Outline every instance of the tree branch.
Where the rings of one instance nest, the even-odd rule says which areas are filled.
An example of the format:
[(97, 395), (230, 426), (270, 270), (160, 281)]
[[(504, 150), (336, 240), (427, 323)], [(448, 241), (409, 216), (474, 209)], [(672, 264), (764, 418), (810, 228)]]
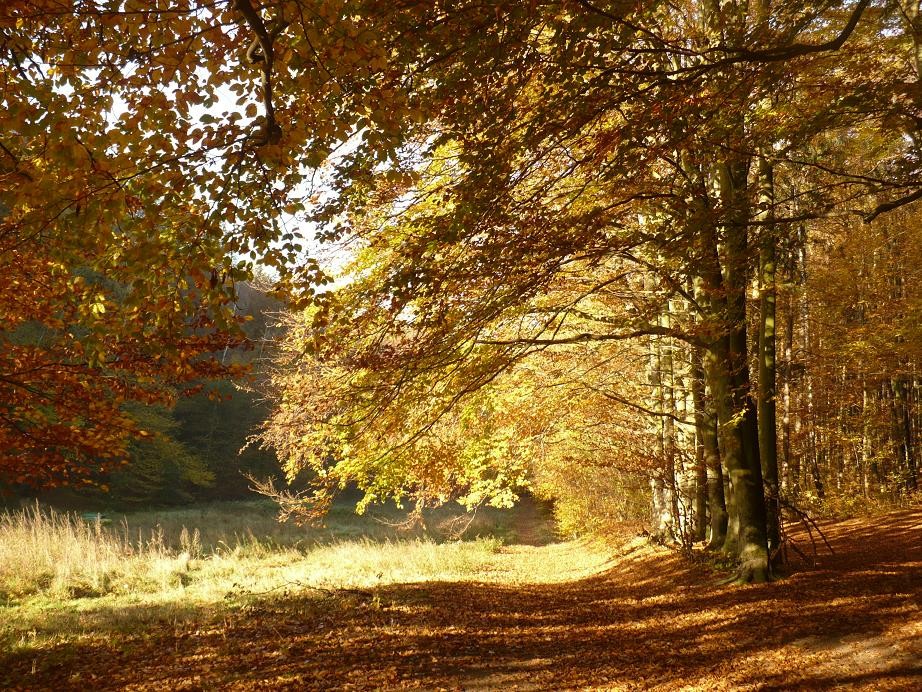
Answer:
[(649, 325), (634, 331), (615, 334), (604, 334), (582, 333), (560, 338), (524, 338), (503, 340), (499, 339), (478, 339), (477, 344), (504, 346), (530, 345), (543, 347), (605, 341), (621, 341), (653, 335), (672, 337), (695, 345), (708, 346), (703, 341), (691, 335), (670, 328), (653, 325)]
[(668, 418), (682, 425), (692, 425), (693, 421), (680, 417), (668, 412), (662, 411), (655, 411), (636, 403), (606, 391), (600, 388), (585, 383), (584, 387), (610, 400), (617, 402), (651, 416)]
[(813, 53), (839, 50), (852, 34), (866, 9), (870, 3), (870, 0), (859, 0), (842, 31), (832, 40), (819, 44), (808, 44), (798, 43), (762, 50), (754, 50), (743, 48), (724, 48), (723, 50), (736, 54), (730, 61), (735, 62), (745, 61), (752, 62), (777, 62), (803, 56)]
[[(249, 0), (235, 0), (234, 6), (243, 16), (247, 24), (256, 36), (256, 40), (247, 51), (247, 59), (253, 64), (260, 63), (262, 78), (263, 101), (265, 112), (265, 128), (255, 143), (259, 146), (266, 144), (277, 144), (281, 138), (281, 129), (276, 120), (273, 102), (272, 75), (274, 60), (273, 44), (275, 36), (283, 30), (287, 23), (280, 20), (278, 24), (273, 28), (271, 36), (262, 19)], [(257, 54), (256, 47), (261, 50), (261, 54)]]
[(911, 203), (922, 198), (922, 188), (920, 188), (910, 194), (883, 204), (878, 205), (875, 209), (863, 217), (864, 223), (870, 223), (880, 215)]

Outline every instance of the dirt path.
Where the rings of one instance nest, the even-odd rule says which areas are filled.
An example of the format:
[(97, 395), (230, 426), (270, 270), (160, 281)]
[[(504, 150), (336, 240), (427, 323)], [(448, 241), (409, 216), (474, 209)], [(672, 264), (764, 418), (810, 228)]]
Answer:
[(512, 527), (514, 543), (518, 545), (533, 546), (543, 546), (553, 541), (555, 532), (553, 519), (548, 506), (540, 504), (538, 500), (526, 495), (520, 498), (516, 506)]
[(836, 554), (822, 553), (815, 567), (808, 565), (776, 584), (744, 587), (714, 586), (716, 577), (664, 550), (637, 547), (603, 575), (576, 582), (537, 586), (510, 587), (469, 583), (434, 583), (383, 587), (372, 593), (351, 593), (327, 598), (289, 597), (238, 611), (208, 626), (168, 625), (126, 641), (104, 640), (85, 646), (64, 645), (41, 660), (0, 658), (0, 685), (18, 683), (25, 689), (383, 689), (406, 688), (486, 690), (609, 689), (817, 689), (922, 690), (922, 509), (879, 518), (824, 526)]

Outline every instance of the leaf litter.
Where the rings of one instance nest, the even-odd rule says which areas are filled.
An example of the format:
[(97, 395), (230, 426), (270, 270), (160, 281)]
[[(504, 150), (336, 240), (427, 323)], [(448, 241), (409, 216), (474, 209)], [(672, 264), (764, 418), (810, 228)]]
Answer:
[[(573, 689), (744, 690), (829, 689), (922, 690), (922, 508), (872, 518), (820, 524), (834, 553), (822, 546), (815, 560), (792, 563), (785, 577), (771, 584), (746, 586), (718, 585), (720, 577), (701, 562), (690, 562), (674, 551), (633, 541), (601, 575), (550, 584), (443, 582), (386, 585), (367, 590), (271, 594), (241, 606), (187, 621), (155, 623), (130, 634), (106, 632), (34, 651), (0, 652), (0, 687), (11, 689), (102, 690), (293, 689), (569, 690)], [(791, 537), (808, 543), (807, 535), (793, 531)]]

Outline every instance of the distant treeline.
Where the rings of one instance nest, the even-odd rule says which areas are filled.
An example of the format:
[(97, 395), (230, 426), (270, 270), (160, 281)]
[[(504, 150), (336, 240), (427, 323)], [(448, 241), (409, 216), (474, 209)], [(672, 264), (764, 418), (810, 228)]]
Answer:
[[(39, 499), (74, 508), (117, 509), (157, 505), (175, 505), (205, 501), (241, 499), (251, 495), (246, 474), (261, 477), (280, 474), (276, 454), (246, 442), (266, 414), (266, 407), (257, 394), (249, 389), (247, 381), (220, 380), (201, 383), (198, 393), (178, 397), (173, 407), (130, 403), (125, 408), (149, 435), (131, 443), (130, 458), (127, 464), (98, 479), (98, 487), (80, 489), (62, 488), (40, 493)], [(250, 364), (254, 378), (273, 332), (274, 314), (282, 305), (249, 283), (237, 286), (236, 313), (245, 320), (243, 327), (250, 340), (249, 348), (232, 348), (218, 356), (226, 361)], [(32, 489), (13, 485), (2, 490), (8, 505), (37, 497)]]

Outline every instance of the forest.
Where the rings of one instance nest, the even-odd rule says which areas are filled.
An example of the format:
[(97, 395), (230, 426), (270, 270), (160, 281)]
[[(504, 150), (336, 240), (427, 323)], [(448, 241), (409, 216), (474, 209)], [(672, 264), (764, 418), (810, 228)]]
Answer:
[(922, 8), (920, 0), (76, 0), (8, 0), (0, 9), (0, 619), (0, 686), (16, 689), (916, 689), (922, 678)]

